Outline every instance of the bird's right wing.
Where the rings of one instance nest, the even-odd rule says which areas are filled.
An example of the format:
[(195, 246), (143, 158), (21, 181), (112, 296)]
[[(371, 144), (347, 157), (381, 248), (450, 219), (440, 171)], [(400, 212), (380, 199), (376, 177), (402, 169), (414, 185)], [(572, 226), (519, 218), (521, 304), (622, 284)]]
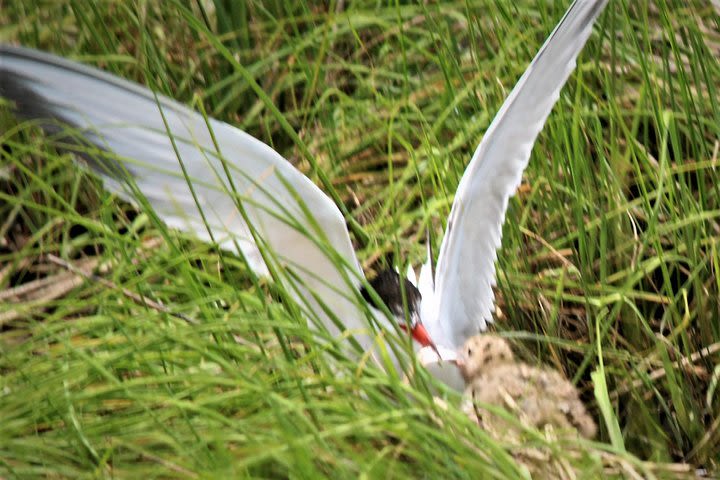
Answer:
[[(0, 46), (0, 95), (12, 101), (19, 116), (35, 120), (67, 149), (80, 153), (102, 177), (107, 188), (128, 200), (135, 201), (135, 192), (128, 189), (128, 182), (135, 185), (163, 221), (170, 226), (192, 233), (205, 240), (213, 240), (224, 249), (236, 251), (238, 246), (256, 273), (265, 274), (269, 262), (278, 271), (293, 272), (283, 278), (293, 284), (296, 298), (321, 317), (325, 317), (323, 304), (345, 322), (346, 328), (363, 328), (353, 286), (359, 284), (360, 270), (342, 214), (335, 204), (312, 182), (266, 144), (223, 122), (206, 118), (178, 103), (118, 77), (45, 53), (13, 46)], [(254, 239), (242, 210), (257, 234)], [(264, 258), (255, 241), (263, 242)], [(325, 319), (333, 334), (339, 332)], [(84, 140), (72, 140), (73, 133)]]
[(502, 228), (509, 199), (514, 193), (520, 182), (522, 173), (527, 165), (533, 145), (575, 64), (577, 56), (587, 41), (595, 21), (606, 5), (607, 0), (575, 0), (505, 101), (485, 134), (459, 184), (439, 253), (435, 282), (435, 289), (423, 321), (431, 336), (439, 344), (458, 349), (467, 338), (485, 329), (486, 323), (492, 321), (496, 250), (500, 247)]

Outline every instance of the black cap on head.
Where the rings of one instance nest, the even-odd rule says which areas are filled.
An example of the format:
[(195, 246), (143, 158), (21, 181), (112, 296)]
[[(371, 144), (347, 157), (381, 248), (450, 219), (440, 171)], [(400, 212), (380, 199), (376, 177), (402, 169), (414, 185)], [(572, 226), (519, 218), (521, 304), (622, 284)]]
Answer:
[[(373, 279), (369, 283), (380, 297), (391, 313), (400, 318), (404, 318), (404, 312), (401, 285), (400, 282), (404, 282), (404, 287), (408, 311), (410, 318), (416, 318), (419, 314), (419, 306), (421, 299), (421, 295), (419, 291), (410, 281), (405, 278), (401, 278), (397, 271), (390, 269), (381, 272)], [(380, 307), (373, 300), (367, 289), (363, 286), (361, 290), (361, 294), (366, 301), (377, 308)]]

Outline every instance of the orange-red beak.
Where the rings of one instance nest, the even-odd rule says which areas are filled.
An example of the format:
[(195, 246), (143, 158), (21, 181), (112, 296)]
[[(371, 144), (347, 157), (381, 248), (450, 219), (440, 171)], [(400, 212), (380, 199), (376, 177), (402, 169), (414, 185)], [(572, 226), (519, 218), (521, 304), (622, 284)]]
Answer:
[(412, 329), (412, 336), (418, 343), (424, 347), (429, 346), (435, 349), (435, 346), (423, 324), (418, 322)]
[[(426, 347), (431, 347), (440, 357), (440, 354), (435, 344), (432, 340), (429, 334), (421, 322), (417, 322), (412, 329), (411, 333), (414, 340), (418, 342), (421, 346)], [(400, 324), (399, 326), (402, 330), (407, 331), (408, 329), (405, 324)]]

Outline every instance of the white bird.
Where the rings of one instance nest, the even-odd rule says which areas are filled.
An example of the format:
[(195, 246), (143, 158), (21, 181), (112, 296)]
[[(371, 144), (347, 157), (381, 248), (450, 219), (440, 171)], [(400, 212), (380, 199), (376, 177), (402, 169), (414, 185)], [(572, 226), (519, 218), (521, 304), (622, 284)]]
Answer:
[[(0, 95), (13, 101), (18, 116), (37, 120), (48, 133), (64, 132), (65, 148), (79, 153), (101, 174), (107, 188), (127, 200), (134, 200), (139, 191), (166, 225), (193, 233), (203, 240), (216, 242), (221, 248), (242, 254), (254, 271), (284, 284), (313, 325), (326, 327), (334, 337), (349, 330), (365, 351), (371, 351), (380, 331), (390, 328), (390, 322), (376, 310), (368, 316), (367, 300), (376, 299), (367, 287), (340, 209), (329, 197), (269, 146), (228, 124), (201, 115), (180, 104), (136, 84), (53, 55), (11, 46), (0, 46)], [(411, 283), (385, 277), (378, 280), (394, 284), (394, 294), (380, 298), (426, 350), (421, 353), (427, 363), (428, 348), (436, 349), (444, 359), (452, 361), (455, 352), (468, 338), (484, 330), (492, 320), (495, 261), (508, 201), (518, 187), (533, 145), (607, 0), (575, 0), (509, 95), (484, 136), (464, 174), (457, 189), (433, 277), (429, 257), (418, 278), (419, 295)], [(463, 385), (456, 370), (444, 380), (460, 389)], [(406, 325), (402, 305), (406, 305), (411, 325)], [(433, 372), (441, 376), (449, 375), (447, 367)]]

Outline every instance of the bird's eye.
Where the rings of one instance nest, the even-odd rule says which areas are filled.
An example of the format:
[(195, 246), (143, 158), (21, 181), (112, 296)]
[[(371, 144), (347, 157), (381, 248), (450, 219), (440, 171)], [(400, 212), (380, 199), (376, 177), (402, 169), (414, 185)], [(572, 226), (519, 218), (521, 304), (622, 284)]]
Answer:
[(468, 349), (467, 351), (467, 355), (470, 356), (472, 356), (472, 349)]

